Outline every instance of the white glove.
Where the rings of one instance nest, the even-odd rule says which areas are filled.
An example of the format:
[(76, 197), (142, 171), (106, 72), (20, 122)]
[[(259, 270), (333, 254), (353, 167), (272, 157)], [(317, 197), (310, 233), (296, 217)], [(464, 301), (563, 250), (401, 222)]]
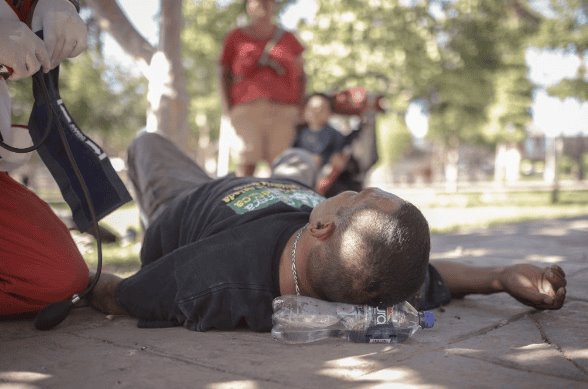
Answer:
[[(48, 70), (50, 69), (50, 58), (42, 40), (33, 33), (26, 24), (19, 21), (15, 15), (14, 19), (0, 19), (0, 63), (12, 68), (13, 72), (9, 79), (14, 80), (28, 77), (37, 72), (42, 67)], [(6, 3), (2, 0), (1, 3)]]
[(87, 29), (85, 24), (78, 14), (74, 5), (69, 0), (38, 0), (33, 16), (31, 26), (32, 30), (36, 32), (42, 30), (47, 51), (50, 57), (50, 68), (42, 67), (46, 72), (56, 67), (63, 59), (75, 57), (85, 50), (87, 45)]

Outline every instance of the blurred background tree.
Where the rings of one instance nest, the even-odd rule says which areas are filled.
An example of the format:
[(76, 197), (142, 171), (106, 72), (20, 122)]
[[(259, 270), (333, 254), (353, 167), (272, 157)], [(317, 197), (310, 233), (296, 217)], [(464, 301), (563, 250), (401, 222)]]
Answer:
[(550, 6), (546, 13), (540, 29), (533, 43), (539, 47), (550, 49), (559, 49), (576, 56), (580, 64), (575, 77), (565, 79), (549, 88), (548, 92), (552, 95), (562, 99), (572, 97), (582, 101), (588, 101), (588, 90), (587, 67), (586, 59), (588, 55), (588, 0), (550, 0)]
[[(383, 163), (391, 164), (411, 147), (411, 135), (404, 119), (409, 106), (416, 101), (423, 102), (429, 115), (427, 139), (444, 153), (446, 165), (459, 164), (459, 154), (454, 155), (462, 144), (474, 144), (492, 150), (503, 144), (520, 144), (530, 123), (533, 88), (525, 61), (525, 50), (531, 46), (563, 49), (578, 56), (581, 62), (576, 78), (564, 80), (548, 90), (555, 96), (587, 99), (586, 65), (588, 4), (586, 0), (552, 0), (538, 13), (536, 1), (526, 0), (499, 1), (491, 0), (317, 0), (317, 13), (310, 21), (303, 20), (295, 29), (306, 46), (305, 66), (308, 77), (308, 90), (334, 91), (357, 85), (385, 95), (389, 103), (389, 111), (379, 118), (380, 157)], [(243, 0), (160, 0), (160, 13), (153, 22), (160, 34), (157, 44), (150, 43), (132, 26), (133, 15), (126, 15), (115, 0), (88, 0), (83, 2), (83, 15), (88, 21), (91, 33), (88, 51), (82, 56), (63, 64), (60, 79), (62, 96), (79, 125), (92, 136), (121, 152), (137, 129), (147, 126), (163, 130), (183, 148), (193, 148), (198, 134), (205, 129), (213, 140), (218, 136), (220, 113), (216, 68), (224, 35), (244, 16)], [(106, 62), (103, 51), (104, 32), (109, 33), (136, 62), (136, 69), (124, 69)], [(30, 105), (30, 83), (14, 83), (14, 115), (19, 122), (26, 122)], [(280, 1), (282, 11), (295, 1)]]

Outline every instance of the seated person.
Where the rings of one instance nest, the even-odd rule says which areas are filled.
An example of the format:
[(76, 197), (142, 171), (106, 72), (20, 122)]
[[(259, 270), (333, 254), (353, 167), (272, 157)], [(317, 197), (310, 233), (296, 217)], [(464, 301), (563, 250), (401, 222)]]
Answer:
[(328, 123), (332, 113), (332, 102), (330, 97), (322, 93), (314, 93), (307, 98), (304, 110), (304, 123), (298, 126), (296, 137), (292, 146), (295, 148), (301, 148), (310, 152), (314, 155), (316, 161), (322, 172), (316, 188), (319, 193), (325, 194), (328, 176), (332, 182), (345, 168), (345, 166), (349, 159), (349, 156), (345, 149), (346, 143), (346, 137)]
[(137, 199), (148, 223), (141, 252), (141, 270), (125, 279), (104, 272), (89, 300), (92, 306), (107, 314), (128, 314), (139, 319), (139, 327), (183, 326), (191, 330), (228, 329), (244, 326), (256, 331), (269, 331), (272, 326), (272, 300), (279, 295), (298, 294), (325, 300), (357, 304), (390, 305), (409, 299), (419, 309), (429, 309), (449, 302), (451, 296), (463, 296), (467, 294), (507, 292), (525, 304), (542, 309), (559, 309), (564, 303), (566, 282), (564, 272), (557, 266), (543, 269), (530, 265), (517, 265), (501, 268), (479, 268), (448, 262), (429, 264), (430, 238), (428, 224), (420, 211), (412, 204), (394, 195), (375, 188), (365, 189), (359, 193), (348, 191), (326, 200), (302, 183), (286, 178), (225, 177), (213, 180), (173, 144), (158, 134), (142, 132), (129, 148), (129, 174), (139, 195)]

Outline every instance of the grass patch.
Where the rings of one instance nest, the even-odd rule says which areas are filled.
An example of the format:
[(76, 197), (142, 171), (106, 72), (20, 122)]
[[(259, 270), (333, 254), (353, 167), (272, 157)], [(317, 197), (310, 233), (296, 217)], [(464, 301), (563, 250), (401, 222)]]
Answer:
[(588, 215), (588, 205), (583, 206), (559, 207), (541, 206), (543, 207), (480, 207), (458, 208), (421, 208), (422, 211), (429, 223), (430, 228), (433, 233), (445, 233), (462, 232), (467, 230), (488, 228), (500, 225), (524, 222), (529, 221), (584, 216)]
[(438, 193), (431, 196), (421, 198), (417, 204), (429, 222), (432, 233), (445, 233), (456, 232), (471, 229), (487, 228), (498, 225), (545, 219), (583, 216), (588, 215), (588, 191), (572, 190), (559, 191), (559, 201), (553, 205), (551, 191), (547, 190), (513, 192), (499, 191), (456, 193)]
[[(116, 244), (104, 244), (102, 247), (103, 269), (105, 271), (112, 272), (121, 276), (127, 276), (137, 271), (140, 266), (139, 254), (140, 248), (140, 243), (124, 246)], [(97, 251), (95, 242), (92, 248), (86, 248), (83, 254), (84, 258), (90, 269), (95, 269), (97, 264)]]
[(448, 207), (457, 206), (464, 207), (503, 206), (510, 207), (514, 206), (527, 207), (543, 206), (552, 207), (588, 206), (588, 191), (572, 190), (559, 191), (557, 203), (552, 203), (552, 191), (542, 190), (540, 191), (497, 191), (445, 193), (438, 193), (431, 197), (422, 205), (429, 207)]

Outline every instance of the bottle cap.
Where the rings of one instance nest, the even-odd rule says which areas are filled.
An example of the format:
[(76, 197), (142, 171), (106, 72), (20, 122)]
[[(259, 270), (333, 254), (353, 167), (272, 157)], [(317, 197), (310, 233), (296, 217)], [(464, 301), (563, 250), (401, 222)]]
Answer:
[(421, 324), (422, 328), (432, 328), (434, 325), (436, 320), (435, 317), (434, 313), (430, 311), (425, 311), (422, 313)]

